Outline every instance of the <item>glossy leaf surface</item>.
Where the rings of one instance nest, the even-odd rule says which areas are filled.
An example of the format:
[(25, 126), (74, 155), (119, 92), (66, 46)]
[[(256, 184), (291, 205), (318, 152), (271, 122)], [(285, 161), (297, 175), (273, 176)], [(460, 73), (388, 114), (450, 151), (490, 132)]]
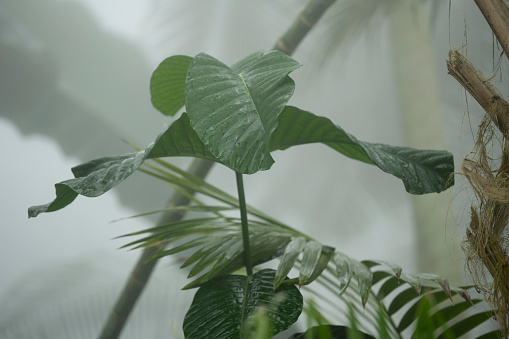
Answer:
[(442, 191), (454, 185), (454, 179), (451, 175), (454, 171), (454, 164), (452, 154), (446, 151), (423, 150), (372, 143), (360, 141), (325, 117), (320, 117), (292, 106), (287, 106), (280, 115), (278, 127), (272, 135), (270, 142), (270, 150), (282, 150), (297, 145), (320, 142), (351, 158), (375, 165), (385, 172), (392, 174), (403, 181), (406, 191), (412, 194), (422, 194)]
[(150, 82), (150, 87), (151, 99), (153, 106), (163, 114), (169, 116), (173, 116), (184, 106), (185, 100), (185, 83), (188, 67), (192, 60), (190, 56), (176, 55), (168, 58), (161, 62), (152, 75)]
[(242, 338), (248, 335), (243, 328), (250, 316), (254, 314), (258, 307), (264, 307), (267, 312), (263, 313), (272, 326), (272, 336), (288, 328), (298, 319), (302, 311), (303, 301), (302, 295), (294, 285), (283, 285), (274, 291), (273, 286), (275, 270), (266, 269), (256, 273), (250, 278), (238, 275), (228, 275), (210, 281), (203, 285), (196, 293), (191, 306), (185, 317), (183, 328), (185, 337), (189, 339), (198, 338)]
[(322, 245), (314, 241), (308, 241), (304, 249), (300, 270), (299, 277), (299, 286), (306, 284), (309, 278), (310, 278), (316, 267), (320, 258), (322, 251)]
[(163, 133), (159, 135), (155, 142), (148, 146), (145, 150), (116, 156), (100, 158), (77, 166), (72, 169), (75, 178), (55, 184), (56, 194), (55, 200), (45, 205), (30, 207), (28, 211), (29, 217), (35, 217), (41, 213), (55, 211), (68, 205), (79, 195), (90, 197), (100, 196), (124, 180), (136, 171), (147, 159), (171, 156), (191, 156), (213, 160), (215, 159), (204, 146), (190, 126), (188, 118), (185, 114), (177, 120)]
[(274, 283), (274, 289), (278, 287), (286, 278), (291, 269), (293, 268), (298, 257), (302, 251), (306, 243), (306, 238), (302, 237), (297, 237), (291, 239), (291, 240), (286, 247), (283, 255), (280, 260), (276, 273)]
[(264, 55), (260, 53), (254, 54), (239, 62), (231, 68), (209, 55), (201, 53), (194, 58), (189, 67), (186, 83), (186, 95), (185, 102), (192, 126), (201, 140), (219, 161), (239, 173), (250, 174), (270, 168), (274, 161), (270, 155), (268, 143), (271, 135), (278, 123), (278, 117), (293, 93), (295, 85), (292, 79), (288, 77), (289, 73), (300, 67), (297, 62), (282, 52), (274, 51)]

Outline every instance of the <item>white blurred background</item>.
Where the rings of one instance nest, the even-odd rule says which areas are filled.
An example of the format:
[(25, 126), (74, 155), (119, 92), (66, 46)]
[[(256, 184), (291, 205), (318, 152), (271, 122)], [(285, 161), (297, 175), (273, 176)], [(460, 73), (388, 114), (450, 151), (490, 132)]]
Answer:
[[(65, 209), (27, 220), (27, 207), (50, 202), (54, 197), (54, 183), (71, 178), (70, 168), (90, 159), (132, 151), (123, 139), (145, 148), (172, 120), (159, 114), (150, 104), (149, 87), (150, 74), (164, 58), (176, 54), (194, 55), (203, 51), (229, 64), (257, 50), (269, 50), (302, 10), (304, 0), (198, 0), (176, 1), (138, 0), (125, 1), (101, 0), (60, 1), (50, 0), (1, 0), (0, 5), (0, 139), (4, 147), (0, 178), (1, 233), (0, 246), (0, 332), (14, 338), (64, 338), (71, 328), (75, 339), (95, 336), (139, 253), (118, 249), (125, 241), (111, 238), (152, 225), (155, 219), (132, 219), (111, 224), (111, 220), (162, 208), (171, 191), (151, 178), (138, 173), (104, 196), (93, 199), (81, 197)], [(330, 118), (360, 140), (423, 148), (446, 149), (454, 153), (457, 171), (462, 158), (473, 147), (473, 136), (482, 112), (446, 71), (445, 62), (449, 48), (460, 48), (478, 68), (490, 76), (498, 61), (499, 51), (487, 24), (471, 2), (452, 0), (450, 17), (446, 0), (362, 0), (338, 0), (292, 56), (304, 66), (292, 74), (297, 88), (290, 104)], [(357, 259), (380, 259), (395, 263), (410, 271), (439, 273), (458, 286), (466, 282), (461, 246), (468, 217), (470, 193), (459, 175), (454, 188), (438, 196), (414, 197), (406, 193), (401, 182), (376, 168), (346, 158), (323, 145), (314, 144), (274, 153), (276, 162), (271, 170), (245, 178), (248, 203)], [(152, 286), (142, 300), (123, 338), (164, 336), (168, 328), (178, 337), (181, 319), (189, 304), (190, 293), (178, 291), (185, 279), (169, 259), (159, 265)], [(80, 329), (70, 320), (37, 337), (23, 323), (37, 324), (37, 332), (51, 321), (64, 321), (57, 314), (79, 315), (79, 308), (93, 303), (93, 326)], [(207, 179), (234, 194), (234, 175), (221, 166), (215, 166)], [(157, 330), (158, 324), (143, 308), (153, 309), (155, 303), (167, 327)], [(508, 89), (499, 83), (508, 74), (505, 62), (494, 80), (503, 94)], [(160, 293), (165, 293), (170, 303), (161, 305)], [(173, 159), (185, 168), (190, 159)]]

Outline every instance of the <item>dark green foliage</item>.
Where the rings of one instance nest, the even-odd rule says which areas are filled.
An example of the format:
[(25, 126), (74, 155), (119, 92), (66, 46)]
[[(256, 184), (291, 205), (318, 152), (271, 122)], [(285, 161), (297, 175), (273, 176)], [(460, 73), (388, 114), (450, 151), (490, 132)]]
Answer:
[(185, 317), (183, 328), (186, 338), (190, 339), (197, 338), (248, 338), (256, 329), (250, 326), (250, 317), (254, 315), (257, 308), (264, 307), (266, 319), (271, 325), (271, 335), (276, 334), (290, 327), (298, 318), (302, 310), (303, 302), (302, 296), (297, 288), (292, 285), (284, 285), (274, 290), (272, 287), (275, 274), (274, 270), (266, 269), (256, 273), (251, 277), (236, 275), (230, 275), (212, 280), (202, 285), (196, 293), (191, 306)]

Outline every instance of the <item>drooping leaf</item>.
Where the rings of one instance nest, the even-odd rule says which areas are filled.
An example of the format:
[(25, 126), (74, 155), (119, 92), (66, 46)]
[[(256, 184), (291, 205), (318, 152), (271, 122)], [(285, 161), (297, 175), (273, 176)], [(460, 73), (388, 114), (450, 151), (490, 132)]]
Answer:
[[(383, 170), (402, 179), (408, 192), (415, 194), (438, 192), (453, 185), (453, 177), (448, 177), (453, 170), (452, 155), (444, 151), (424, 151), (408, 148), (368, 143), (359, 141), (334, 124), (330, 120), (296, 108), (287, 106), (280, 115), (278, 126), (274, 131), (270, 140), (270, 151), (308, 143), (321, 142), (343, 154), (357, 160), (376, 165)], [(90, 197), (96, 197), (106, 192), (134, 173), (146, 159), (175, 156), (189, 156), (218, 161), (207, 148), (190, 125), (189, 116), (184, 113), (144, 151), (97, 159), (75, 167), (72, 170), (76, 178), (64, 181), (55, 185), (57, 198), (49, 204), (29, 207), (29, 217), (35, 217), (41, 213), (59, 210), (74, 201), (78, 194)]]
[(142, 151), (116, 156), (100, 158), (77, 166), (72, 169), (75, 178), (55, 184), (56, 194), (55, 200), (45, 205), (35, 206), (30, 207), (28, 211), (29, 217), (35, 217), (41, 213), (59, 210), (72, 202), (79, 195), (90, 197), (100, 196), (124, 180), (136, 171), (142, 164), (147, 159), (169, 156), (192, 156), (212, 160), (216, 160), (204, 146), (190, 126), (188, 116), (183, 114), (181, 118), (175, 121), (166, 131), (159, 135), (155, 142)]
[(361, 298), (363, 306), (365, 307), (369, 296), (372, 283), (372, 273), (370, 269), (366, 266), (360, 262), (352, 258), (350, 261), (353, 271), (355, 277), (358, 283), (359, 291)]
[(302, 251), (306, 243), (306, 238), (302, 237), (296, 237), (291, 240), (286, 247), (283, 255), (280, 260), (276, 273), (274, 282), (273, 286), (275, 290), (286, 278), (291, 269), (293, 268), (298, 257)]
[(161, 62), (152, 75), (150, 82), (151, 101), (155, 108), (159, 110), (163, 114), (169, 116), (174, 116), (185, 103), (185, 82), (189, 65), (193, 59), (189, 56), (177, 55), (168, 58)]
[(341, 297), (348, 287), (353, 276), (353, 268), (350, 262), (349, 257), (339, 252), (336, 252), (333, 257), (333, 261), (336, 266), (336, 273), (341, 287), (339, 294)]
[(198, 338), (241, 338), (247, 334), (243, 330), (247, 319), (260, 307), (265, 307), (267, 319), (272, 325), (272, 336), (290, 327), (298, 318), (302, 311), (303, 301), (302, 296), (296, 287), (292, 285), (282, 285), (274, 291), (273, 286), (275, 270), (266, 269), (256, 273), (250, 278), (238, 275), (228, 275), (210, 281), (201, 286), (195, 295), (191, 306), (185, 317), (183, 328), (185, 337), (189, 339)]
[(442, 191), (450, 187), (455, 183), (452, 174), (454, 170), (454, 166), (452, 154), (446, 151), (424, 150), (371, 143), (360, 141), (324, 117), (320, 117), (292, 106), (287, 106), (280, 115), (278, 127), (271, 136), (270, 143), (270, 151), (282, 150), (293, 146), (318, 142), (322, 143), (351, 158), (375, 165), (385, 172), (392, 174), (403, 181), (406, 191), (412, 194), (422, 194)]
[(335, 251), (336, 250), (332, 247), (328, 246), (322, 246), (322, 248), (321, 253), (317, 262), (310, 276), (306, 280), (299, 278), (300, 282), (304, 285), (310, 284), (311, 283), (317, 279), (327, 267), (330, 260)]
[(299, 286), (306, 284), (306, 283), (315, 269), (319, 259), (322, 252), (322, 245), (314, 241), (308, 241), (305, 246), (299, 275)]
[(300, 67), (296, 61), (278, 50), (264, 55), (260, 53), (251, 55), (231, 68), (209, 55), (201, 53), (194, 58), (189, 67), (186, 83), (186, 107), (193, 128), (212, 154), (224, 164), (239, 173), (250, 174), (269, 169), (274, 162), (269, 151), (269, 139), (278, 123), (278, 117), (293, 93), (295, 85), (292, 79), (288, 77), (289, 73)]

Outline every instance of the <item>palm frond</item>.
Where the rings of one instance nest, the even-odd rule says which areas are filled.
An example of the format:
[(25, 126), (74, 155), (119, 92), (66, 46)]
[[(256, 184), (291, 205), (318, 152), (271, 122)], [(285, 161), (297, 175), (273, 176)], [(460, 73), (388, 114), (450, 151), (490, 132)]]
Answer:
[[(280, 259), (274, 284), (299, 284), (317, 300), (315, 311), (334, 324), (340, 323), (348, 326), (348, 319), (344, 316), (350, 312), (360, 322), (356, 326), (364, 333), (399, 338), (409, 333), (416, 333), (426, 327), (417, 321), (426, 316), (434, 326), (432, 335), (443, 338), (477, 332), (493, 315), (481, 307), (483, 299), (479, 297), (470, 297), (471, 285), (464, 288), (450, 287), (447, 279), (431, 274), (415, 274), (404, 272), (398, 265), (380, 261), (368, 261), (360, 262), (332, 248), (324, 245), (287, 225), (271, 218), (253, 208), (248, 207), (251, 249), (253, 262), (258, 265), (276, 258)], [(170, 243), (171, 247), (157, 255), (153, 260), (194, 248), (194, 252), (185, 261), (182, 267), (190, 267), (188, 277), (196, 278), (183, 288), (194, 288), (213, 278), (244, 268), (240, 220), (222, 215), (223, 208), (216, 205), (207, 206), (196, 198), (196, 207), (189, 208), (199, 212), (214, 212), (213, 216), (170, 223), (131, 234), (145, 236), (126, 245), (140, 247), (162, 242)], [(158, 176), (171, 184), (195, 190), (226, 205), (225, 209), (238, 207), (237, 199), (227, 193), (159, 160)], [(300, 272), (296, 278), (284, 279), (294, 269)], [(485, 337), (496, 337), (499, 332), (491, 331)], [(317, 285), (306, 287), (316, 279)]]

